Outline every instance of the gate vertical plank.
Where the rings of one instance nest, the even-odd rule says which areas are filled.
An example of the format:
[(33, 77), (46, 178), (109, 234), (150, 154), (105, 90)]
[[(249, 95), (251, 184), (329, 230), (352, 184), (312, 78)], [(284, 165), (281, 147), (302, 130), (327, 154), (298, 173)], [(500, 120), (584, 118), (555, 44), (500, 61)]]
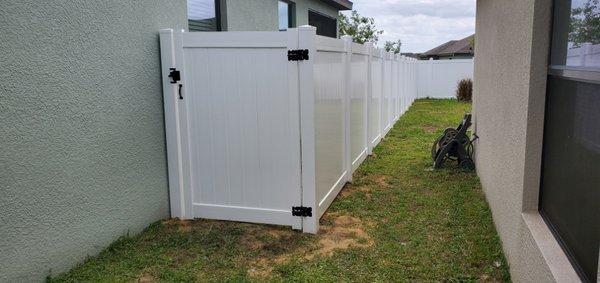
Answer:
[(316, 55), (315, 41), (316, 33), (316, 28), (311, 26), (302, 26), (298, 28), (298, 43), (299, 49), (308, 49), (310, 59), (298, 62), (299, 80), (300, 110), (300, 121), (302, 164), (302, 205), (306, 207), (312, 207), (312, 217), (303, 217), (303, 232), (312, 233), (318, 233), (319, 225), (318, 207), (316, 191), (316, 180), (315, 139), (315, 127), (314, 123), (315, 103), (315, 97), (313, 81), (314, 69), (314, 59)]

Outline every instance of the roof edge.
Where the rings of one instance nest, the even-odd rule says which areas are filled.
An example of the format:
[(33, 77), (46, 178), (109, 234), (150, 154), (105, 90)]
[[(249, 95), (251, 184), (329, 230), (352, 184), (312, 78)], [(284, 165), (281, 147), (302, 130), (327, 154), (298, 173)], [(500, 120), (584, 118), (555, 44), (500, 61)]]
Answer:
[(340, 10), (352, 10), (353, 6), (353, 4), (351, 1), (347, 0), (322, 0), (322, 2), (324, 2)]

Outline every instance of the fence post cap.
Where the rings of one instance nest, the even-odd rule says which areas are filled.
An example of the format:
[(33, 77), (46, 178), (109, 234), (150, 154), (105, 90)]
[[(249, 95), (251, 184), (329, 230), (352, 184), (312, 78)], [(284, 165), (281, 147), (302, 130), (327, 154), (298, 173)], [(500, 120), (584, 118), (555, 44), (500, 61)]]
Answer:
[(309, 25), (301, 25), (303, 26), (299, 26), (298, 29), (299, 30), (309, 30), (316, 31), (316, 27)]

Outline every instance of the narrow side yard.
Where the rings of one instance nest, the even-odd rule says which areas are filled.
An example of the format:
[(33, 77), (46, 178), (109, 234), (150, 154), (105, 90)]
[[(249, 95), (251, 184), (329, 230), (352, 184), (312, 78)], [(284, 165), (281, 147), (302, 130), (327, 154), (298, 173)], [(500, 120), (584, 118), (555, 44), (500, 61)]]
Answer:
[(431, 171), (430, 148), (435, 138), (447, 127), (456, 127), (465, 112), (470, 111), (470, 105), (450, 100), (418, 99), (395, 126), (354, 175), (354, 183), (345, 187), (321, 221), (322, 228), (319, 235), (306, 235), (285, 227), (205, 220), (187, 221), (168, 220), (156, 222), (138, 236), (122, 238), (97, 256), (88, 260), (69, 272), (48, 280), (53, 282), (76, 281), (263, 281), (358, 281), (459, 280), (510, 281), (508, 269), (487, 203), (475, 174), (448, 168), (440, 171)]

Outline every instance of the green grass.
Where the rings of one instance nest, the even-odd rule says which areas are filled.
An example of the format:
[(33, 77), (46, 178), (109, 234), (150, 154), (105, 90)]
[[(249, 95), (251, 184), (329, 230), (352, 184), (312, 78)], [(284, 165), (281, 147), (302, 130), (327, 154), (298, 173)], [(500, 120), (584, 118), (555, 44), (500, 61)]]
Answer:
[[(455, 127), (470, 106), (453, 100), (425, 100), (416, 101), (364, 163), (355, 173), (353, 184), (346, 186), (321, 221), (323, 231), (318, 235), (307, 235), (284, 227), (204, 220), (190, 221), (160, 221), (153, 224), (138, 236), (122, 238), (95, 257), (90, 258), (69, 272), (48, 280), (56, 282), (75, 281), (209, 281), (392, 281), (509, 281), (508, 267), (478, 179), (474, 173), (449, 168), (431, 172), (430, 145), (445, 127)], [(340, 244), (337, 249), (327, 250), (324, 246)]]

